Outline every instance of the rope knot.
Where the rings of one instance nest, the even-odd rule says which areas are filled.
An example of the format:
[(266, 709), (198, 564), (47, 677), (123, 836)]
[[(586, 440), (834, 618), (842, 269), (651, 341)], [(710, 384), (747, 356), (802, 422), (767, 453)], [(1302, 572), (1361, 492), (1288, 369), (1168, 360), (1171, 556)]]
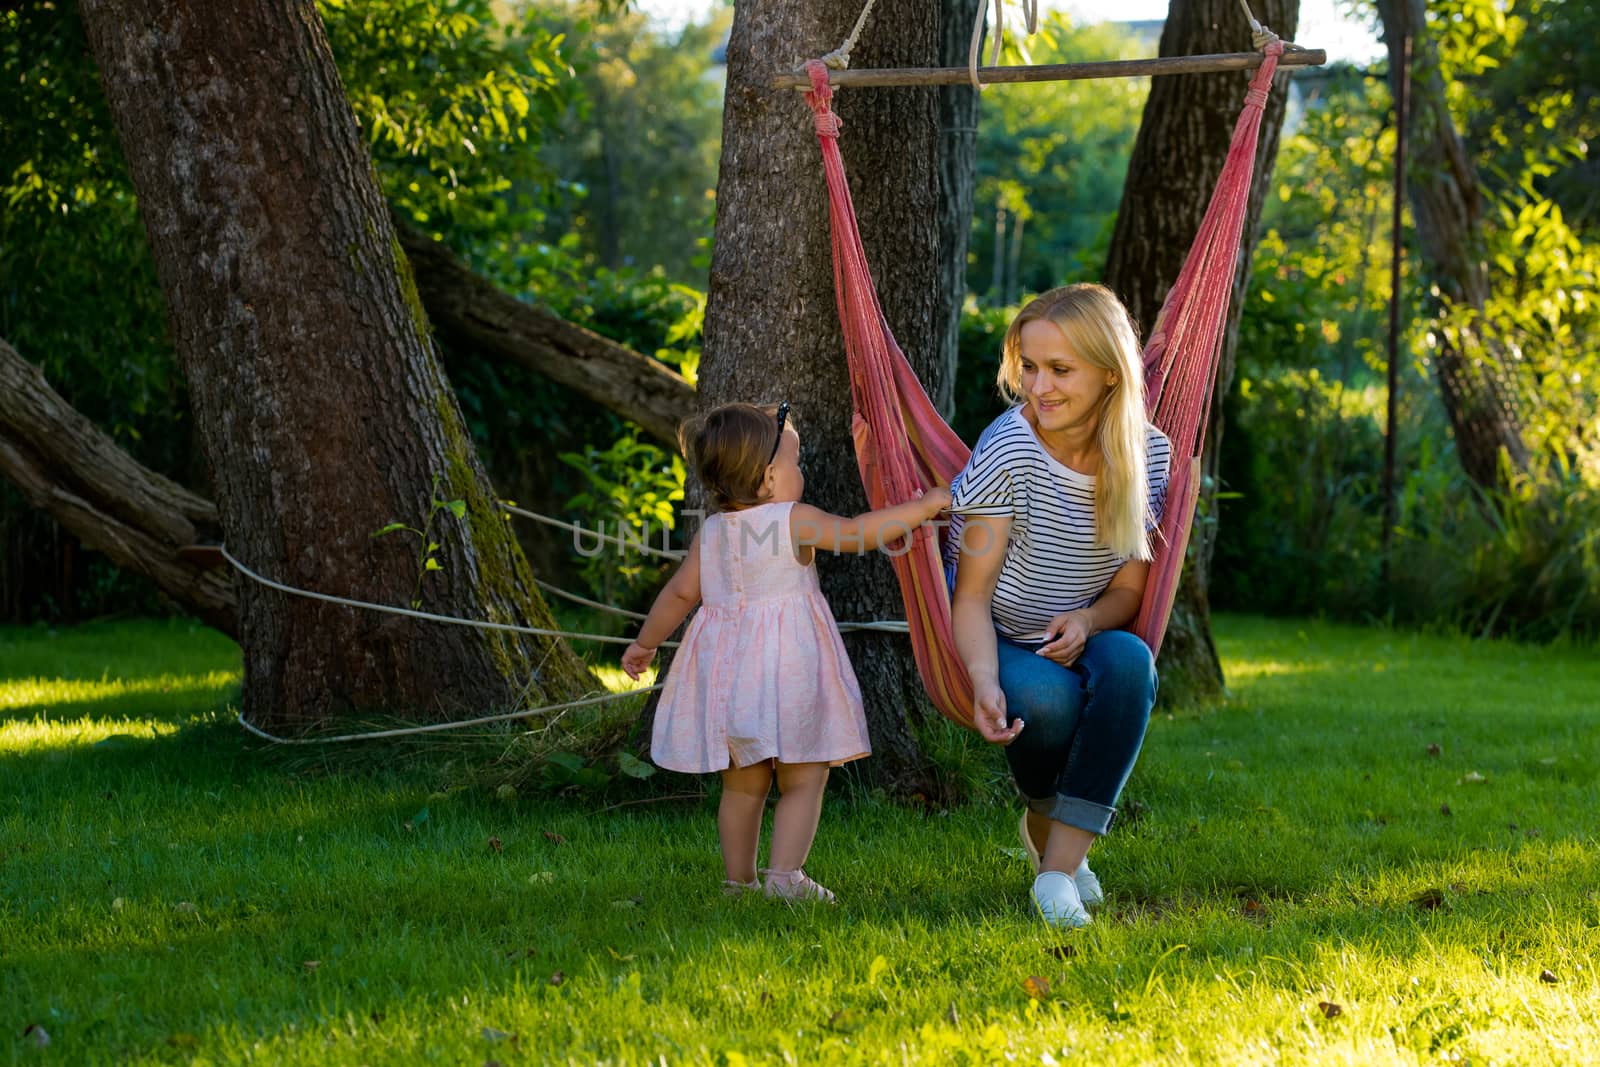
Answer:
[(1269, 92), (1263, 89), (1252, 89), (1247, 92), (1245, 99), (1245, 106), (1260, 109), (1264, 109), (1269, 99)]
[(838, 138), (843, 124), (836, 114), (829, 110), (819, 110), (814, 115), (816, 132), (819, 137), (825, 137)]

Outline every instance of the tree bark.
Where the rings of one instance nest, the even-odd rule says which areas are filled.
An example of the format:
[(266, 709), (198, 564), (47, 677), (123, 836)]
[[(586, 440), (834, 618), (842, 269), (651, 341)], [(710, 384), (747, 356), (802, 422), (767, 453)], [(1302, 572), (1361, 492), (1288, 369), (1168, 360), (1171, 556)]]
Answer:
[(40, 371), (0, 339), (0, 473), (16, 484), (31, 504), (45, 511), (87, 547), (102, 552), (120, 567), (149, 579), (164, 593), (207, 624), (231, 636), (237, 636), (236, 600), (231, 579), (179, 557), (179, 548), (214, 538), (219, 530), (215, 505), (137, 463), (49, 386)]
[[(834, 293), (826, 191), (811, 116), (797, 92), (771, 88), (773, 74), (838, 47), (861, 9), (855, 0), (827, 0), (801, 5), (788, 0), (753, 0), (737, 5), (730, 37), (718, 205), (700, 381), (701, 403), (792, 401), (801, 436), (808, 500), (832, 512), (854, 515), (867, 507), (851, 445), (848, 378)], [(834, 105), (844, 124), (843, 149), (863, 238), (888, 321), (933, 396), (949, 396), (950, 369), (941, 359), (948, 335), (948, 310), (941, 301), (940, 98), (933, 88), (841, 91)], [(875, 754), (869, 773), (906, 791), (931, 788), (931, 777), (910, 726), (909, 708), (926, 708), (907, 642), (900, 636), (857, 633), (845, 639), (864, 694)], [(930, 65), (941, 55), (941, 6), (921, 0), (881, 0), (851, 59), (854, 67)], [(838, 618), (892, 619), (905, 611), (888, 561), (871, 555), (819, 559), (823, 586)]]
[[(939, 122), (938, 169), (940, 303), (943, 314), (943, 336), (939, 362), (943, 374), (932, 377), (939, 387), (929, 389), (930, 398), (947, 421), (954, 415), (953, 389), (959, 350), (960, 325), (967, 288), (967, 257), (974, 208), (977, 135), (980, 108), (979, 93), (969, 85), (942, 86), (938, 91)], [(944, 0), (939, 66), (960, 66), (966, 64), (972, 25), (977, 13), (978, 0)]]
[[(1154, 77), (1130, 163), (1106, 269), (1106, 284), (1121, 296), (1143, 331), (1149, 330), (1195, 236), (1225, 159), (1249, 80), (1249, 72)], [(1187, 560), (1160, 659), (1163, 699), (1184, 703), (1210, 702), (1222, 696), (1223, 677), (1210, 626), (1207, 587), (1215, 528), (1201, 517), (1214, 515), (1215, 480), (1223, 423), (1223, 403), (1233, 380), (1239, 321), (1265, 192), (1270, 186), (1285, 109), (1287, 73), (1278, 74), (1263, 117), (1247, 216), (1202, 458), (1203, 484)], [(1160, 56), (1242, 51), (1251, 34), (1236, 0), (1172, 0), (1161, 37)], [(1252, 6), (1257, 18), (1286, 40), (1292, 40), (1298, 23), (1299, 0), (1258, 0)]]
[(571, 389), (635, 423), (659, 441), (677, 450), (676, 426), (694, 412), (695, 387), (667, 365), (567, 321), (549, 311), (518, 300), (461, 262), (448, 248), (412, 227), (396, 224), (401, 244), (411, 265), (422, 304), (444, 343), (520, 365)]
[[(291, 585), (387, 604), (416, 600), (442, 614), (545, 627), (552, 624), (471, 445), (459, 408), (437, 362), (425, 316), (311, 0), (233, 5), (169, 5), (150, 0), (82, 0), (81, 10), (144, 217), (227, 543), (245, 564)], [(244, 708), (256, 722), (278, 729), (311, 727), (353, 710), (438, 719), (466, 710), (569, 697), (591, 681), (581, 662), (561, 642), (412, 621), (291, 597), (248, 583), (240, 586), (239, 629), (245, 664)], [(421, 570), (418, 543), (372, 533), (393, 521), (410, 523), (438, 545), (439, 572)], [(436, 496), (465, 501), (466, 522), (430, 504)]]
[(1439, 332), (1434, 365), (1462, 467), (1472, 480), (1486, 489), (1501, 486), (1500, 457), (1504, 451), (1514, 470), (1526, 470), (1528, 458), (1517, 382), (1494, 353), (1485, 350), (1479, 323), (1491, 290), (1482, 248), (1481, 227), (1482, 206), (1476, 173), (1450, 114), (1437, 47), (1426, 26), (1426, 0), (1377, 0), (1388, 53), (1391, 86), (1397, 86), (1402, 63), (1401, 43), (1408, 34), (1413, 42), (1406, 185), (1432, 312), (1452, 321)]

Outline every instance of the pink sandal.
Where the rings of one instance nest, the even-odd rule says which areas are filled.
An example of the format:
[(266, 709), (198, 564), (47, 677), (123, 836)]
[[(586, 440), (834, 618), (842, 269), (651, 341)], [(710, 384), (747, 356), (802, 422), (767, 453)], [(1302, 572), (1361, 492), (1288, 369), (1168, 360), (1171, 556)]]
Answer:
[(758, 892), (762, 890), (762, 885), (759, 878), (748, 882), (742, 882), (730, 879), (722, 881), (722, 891), (725, 896), (736, 898), (750, 892)]
[(764, 893), (767, 897), (789, 901), (818, 901), (828, 903), (836, 903), (835, 894), (813, 880), (800, 869), (789, 871), (777, 871), (764, 868), (760, 873), (766, 877)]

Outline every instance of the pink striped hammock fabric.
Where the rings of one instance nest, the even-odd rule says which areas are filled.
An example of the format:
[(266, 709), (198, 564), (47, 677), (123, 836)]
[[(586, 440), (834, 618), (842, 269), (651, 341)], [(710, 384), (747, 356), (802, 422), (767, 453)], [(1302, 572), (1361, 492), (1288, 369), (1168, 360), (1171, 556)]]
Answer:
[[(1144, 352), (1148, 407), (1151, 419), (1170, 438), (1175, 459), (1144, 599), (1133, 630), (1159, 653), (1187, 547), (1199, 482), (1199, 462), (1246, 211), (1261, 120), (1282, 45), (1274, 39), (1254, 76), (1208, 208), (1178, 277), (1164, 303)], [(836, 296), (849, 370), (853, 409), (852, 434), (863, 485), (872, 509), (892, 506), (936, 485), (948, 485), (969, 459), (970, 451), (940, 417), (893, 336), (882, 312), (860, 237), (838, 143), (840, 122), (832, 110), (826, 67), (815, 61), (807, 65), (813, 88), (805, 97), (814, 114), (828, 188)], [(936, 528), (926, 525), (890, 557), (902, 591), (916, 662), (930, 700), (953, 722), (972, 727), (973, 690), (954, 645), (949, 598)]]

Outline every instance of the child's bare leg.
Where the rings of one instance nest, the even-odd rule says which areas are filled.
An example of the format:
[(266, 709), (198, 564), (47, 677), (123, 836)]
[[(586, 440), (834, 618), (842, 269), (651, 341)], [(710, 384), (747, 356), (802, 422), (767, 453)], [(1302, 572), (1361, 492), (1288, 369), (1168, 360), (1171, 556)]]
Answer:
[(773, 778), (770, 760), (739, 768), (731, 767), (721, 773), (723, 789), (718, 815), (719, 839), (727, 880), (746, 884), (753, 883), (757, 877), (756, 863), (763, 813)]
[(813, 844), (819, 821), (822, 803), (830, 767), (825, 763), (809, 763), (787, 764), (779, 762), (776, 767), (776, 776), (781, 796), (775, 811), (770, 866), (773, 871), (794, 871), (802, 867)]

